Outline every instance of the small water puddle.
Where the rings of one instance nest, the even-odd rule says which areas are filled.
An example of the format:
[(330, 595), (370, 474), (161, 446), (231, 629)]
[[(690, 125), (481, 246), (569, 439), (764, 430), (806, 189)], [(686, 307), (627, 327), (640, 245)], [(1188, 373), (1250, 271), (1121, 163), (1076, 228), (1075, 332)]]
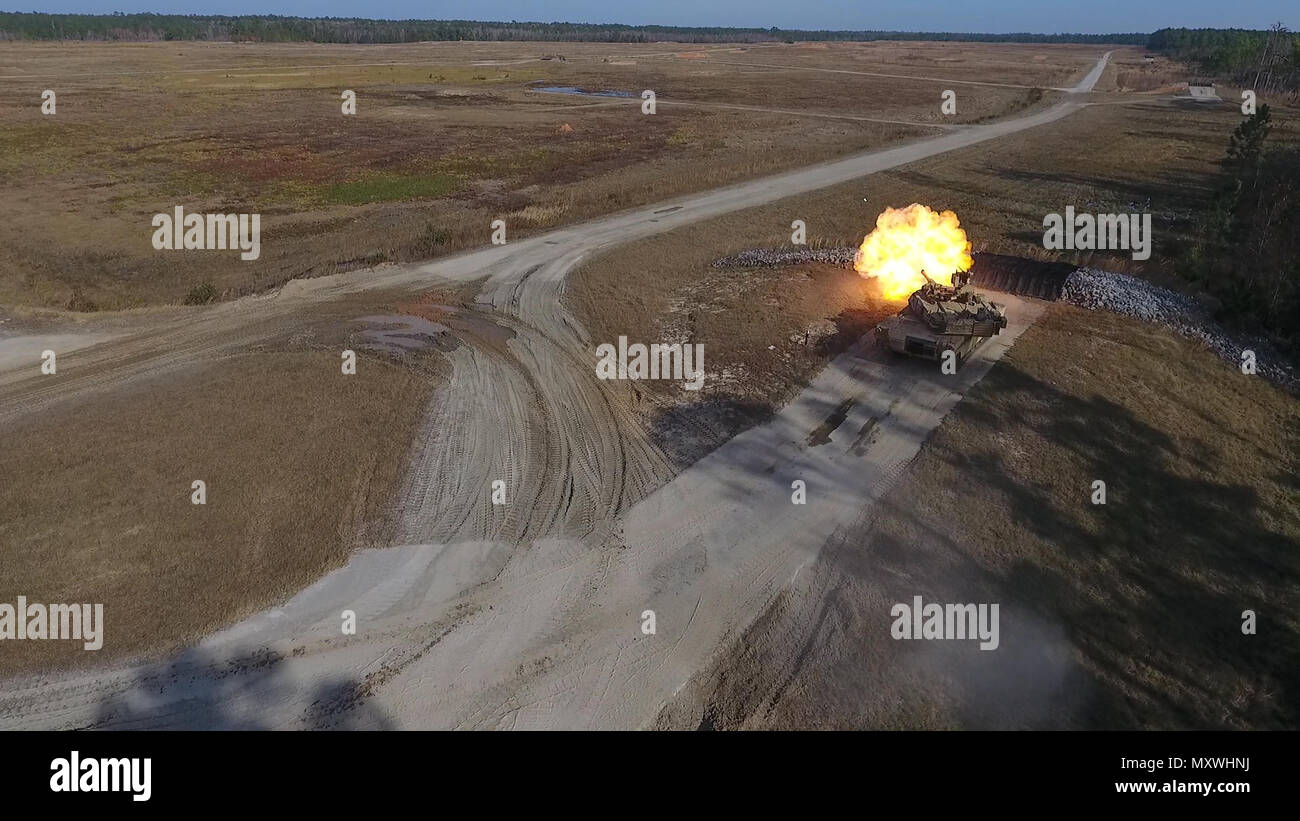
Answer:
[(595, 91), (569, 86), (552, 86), (548, 87), (537, 87), (532, 90), (545, 93), (564, 94), (586, 96), (628, 98), (634, 98), (638, 96), (635, 92), (612, 90), (603, 90)]

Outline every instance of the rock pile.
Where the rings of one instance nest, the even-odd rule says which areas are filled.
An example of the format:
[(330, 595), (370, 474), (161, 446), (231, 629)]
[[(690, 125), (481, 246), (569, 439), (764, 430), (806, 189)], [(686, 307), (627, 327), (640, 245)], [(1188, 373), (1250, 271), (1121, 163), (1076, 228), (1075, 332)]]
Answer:
[(1230, 333), (1216, 322), (1204, 306), (1189, 297), (1132, 276), (1082, 267), (1071, 274), (1063, 286), (1061, 300), (1091, 310), (1107, 310), (1164, 326), (1183, 336), (1199, 341), (1234, 366), (1241, 367), (1243, 350), (1251, 350), (1255, 353), (1257, 373), (1288, 389), (1297, 388), (1297, 377), (1293, 367), (1267, 340)]

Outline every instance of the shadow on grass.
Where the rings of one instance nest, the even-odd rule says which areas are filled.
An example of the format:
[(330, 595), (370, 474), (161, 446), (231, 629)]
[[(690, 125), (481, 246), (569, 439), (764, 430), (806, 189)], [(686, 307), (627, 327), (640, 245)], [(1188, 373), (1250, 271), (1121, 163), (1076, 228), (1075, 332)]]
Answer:
[[(930, 444), (930, 454), (955, 468), (926, 477), (938, 484), (919, 486), (911, 478), (826, 542), (801, 595), (783, 598), (745, 634), (711, 686), (704, 713), (708, 726), (729, 728), (768, 718), (778, 727), (975, 728), (1293, 728), (1300, 724), (1300, 637), (1294, 627), (1300, 588), (1300, 549), (1255, 489), (1223, 478), (1228, 468), (1194, 440), (1172, 438), (1111, 401), (1065, 393), (1004, 361), (975, 389), (984, 397), (960, 405), (963, 438)], [(969, 641), (898, 641), (891, 639), (891, 606), (920, 594), (926, 602), (1000, 604), (1000, 646), (990, 652)], [(1025, 431), (1071, 451), (1071, 464), (1085, 464), (1063, 495), (1035, 485), (1007, 456), (1007, 431)], [(1091, 482), (1107, 482), (1107, 504), (1091, 504)], [(1258, 616), (1257, 635), (1241, 633), (1245, 609)]]
[[(1300, 637), (1289, 625), (1300, 588), (1300, 547), (1271, 523), (1255, 488), (1180, 472), (1179, 462), (1199, 464), (1210, 477), (1217, 472), (1193, 442), (1175, 441), (1103, 397), (1084, 399), (1057, 390), (1004, 362), (980, 389), (1006, 395), (1023, 392), (1032, 402), (970, 403), (962, 411), (981, 433), (976, 449), (940, 452), (940, 457), (999, 495), (1016, 523), (1033, 533), (1046, 553), (1019, 559), (998, 583), (1000, 600), (1025, 607), (1046, 623), (1056, 623), (1095, 676), (1091, 695), (1073, 723), (1090, 727), (1141, 726), (1188, 727), (1294, 727), (1300, 724)], [(1068, 449), (1088, 465), (1072, 498), (1053, 497), (1013, 475), (999, 449), (987, 446), (1002, 431), (1026, 426), (1042, 438)], [(1008, 419), (989, 407), (1020, 409), (1034, 403), (1051, 411)], [(1242, 635), (1244, 610), (1258, 613), (1258, 635)], [(1094, 505), (1090, 499), (1093, 480), (1106, 481), (1107, 503)]]
[(1167, 173), (1155, 178), (1112, 177), (1108, 176), (1075, 174), (1064, 171), (1042, 172), (1021, 169), (1003, 168), (995, 172), (998, 179), (1034, 185), (1065, 185), (1107, 193), (1118, 201), (1091, 206), (1084, 202), (1062, 203), (1062, 208), (1067, 204), (1073, 204), (1079, 212), (1094, 211), (1101, 205), (1139, 209), (1154, 204), (1157, 208), (1161, 203), (1176, 204), (1183, 207), (1204, 201), (1210, 192), (1203, 176), (1190, 173)]

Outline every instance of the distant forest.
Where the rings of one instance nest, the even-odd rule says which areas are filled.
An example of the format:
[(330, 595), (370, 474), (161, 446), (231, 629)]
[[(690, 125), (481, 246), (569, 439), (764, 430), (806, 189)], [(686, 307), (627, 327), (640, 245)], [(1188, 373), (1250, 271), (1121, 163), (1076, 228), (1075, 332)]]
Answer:
[(350, 18), (309, 18), (270, 16), (217, 16), (138, 14), (89, 15), (0, 12), (0, 40), (85, 40), (110, 41), (204, 40), (219, 41), (349, 43), (361, 44), (436, 41), (576, 41), (630, 43), (668, 41), (692, 43), (751, 43), (797, 41), (862, 41), (885, 40), (1113, 44), (1145, 45), (1149, 35), (1141, 33), (1095, 35), (1081, 34), (976, 34), (929, 32), (847, 31), (812, 31), (752, 28), (645, 26), (602, 24), (412, 20), (374, 20)]
[(1171, 58), (1193, 65), (1203, 73), (1228, 80), (1236, 85), (1253, 89), (1257, 92), (1288, 92), (1293, 95), (1300, 90), (1300, 36), (1278, 23), (1266, 31), (1235, 29), (1162, 29), (1151, 35), (1148, 48), (1162, 53)]

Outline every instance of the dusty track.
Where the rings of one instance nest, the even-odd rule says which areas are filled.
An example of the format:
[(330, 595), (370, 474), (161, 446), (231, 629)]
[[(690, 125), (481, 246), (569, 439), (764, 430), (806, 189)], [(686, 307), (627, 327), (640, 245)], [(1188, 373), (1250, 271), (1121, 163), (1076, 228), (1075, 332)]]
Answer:
[[(952, 131), (942, 136), (687, 197), (425, 265), (293, 282), (277, 294), (156, 321), (147, 332), (62, 356), (58, 378), (34, 377), (35, 368), (0, 373), (0, 429), (23, 414), (232, 351), (303, 315), (311, 305), (364, 289), (409, 288), (488, 277), (477, 300), (492, 319), (515, 334), (504, 346), (468, 345), (453, 352), (451, 382), (432, 399), (400, 502), (402, 548), (366, 552), (281, 607), (217, 635), (182, 657), (157, 667), (21, 679), (0, 687), (0, 727), (295, 727), (312, 726), (509, 727), (643, 726), (728, 637), (735, 637), (833, 532), (886, 490), (936, 424), (1037, 314), (1033, 304), (1011, 299), (1013, 325), (952, 378), (916, 365), (888, 366), (872, 347), (844, 353), (771, 423), (745, 433), (675, 478), (628, 408), (593, 376), (592, 341), (562, 305), (565, 274), (585, 257), (612, 245), (826, 186), (1055, 121), (1084, 104), (1071, 97), (1031, 116)], [(823, 444), (809, 436), (838, 405), (848, 413)], [(339, 613), (354, 609), (360, 623), (355, 637), (339, 636)], [(639, 615), (648, 608), (657, 614), (658, 634), (642, 636)], [(490, 484), (505, 479), (509, 505), (490, 505)], [(789, 504), (793, 479), (808, 483), (808, 505)], [(1073, 92), (1089, 92), (1106, 63), (1104, 56)]]

